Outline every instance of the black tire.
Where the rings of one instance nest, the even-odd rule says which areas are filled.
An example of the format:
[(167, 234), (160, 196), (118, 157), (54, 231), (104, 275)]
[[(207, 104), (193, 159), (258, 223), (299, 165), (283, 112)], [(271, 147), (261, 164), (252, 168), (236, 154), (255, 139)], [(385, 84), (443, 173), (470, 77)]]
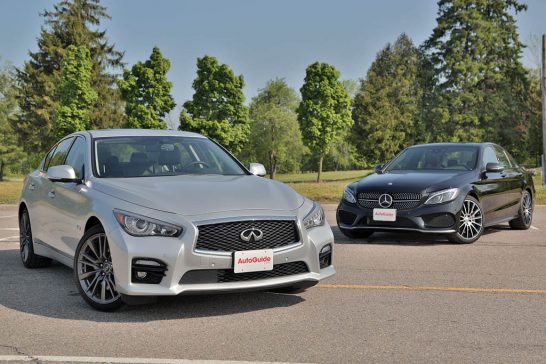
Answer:
[[(84, 234), (77, 247), (74, 259), (74, 275), (76, 282), (77, 289), (82, 297), (89, 305), (98, 310), (103, 311), (113, 311), (123, 306), (122, 296), (115, 289), (115, 285), (114, 274), (111, 263), (111, 258), (109, 254), (109, 245), (103, 228), (100, 224), (91, 228)], [(91, 251), (88, 244), (93, 244), (96, 238), (101, 245), (101, 236), (103, 244), (104, 254), (99, 254), (91, 257), (97, 262), (85, 259), (85, 264), (81, 264), (83, 257), (80, 257), (83, 248), (88, 257)], [(93, 288), (90, 294), (94, 296), (95, 290), (98, 286), (101, 281), (101, 287), (112, 287), (110, 283), (113, 283), (113, 288), (109, 288), (110, 300), (103, 299), (105, 303), (96, 301), (98, 298), (93, 299), (88, 294), (89, 289)], [(94, 276), (83, 280), (80, 274), (92, 273), (97, 272)], [(106, 267), (105, 263), (109, 264), (109, 271), (105, 271)], [(103, 255), (107, 258), (109, 257), (110, 260), (101, 259)], [(86, 290), (81, 286), (89, 284)], [(89, 269), (89, 271), (82, 271), (82, 269)], [(98, 281), (93, 285), (94, 279)], [(93, 245), (97, 251), (97, 245)], [(93, 268), (83, 268), (84, 266)]]
[(25, 208), (21, 214), (19, 220), (20, 242), (20, 254), (22, 262), (25, 267), (30, 269), (47, 267), (51, 265), (52, 259), (38, 255), (34, 253), (33, 241), (31, 224), (29, 215), (27, 210)]
[[(469, 244), (473, 243), (479, 239), (483, 233), (484, 229), (484, 215), (479, 201), (471, 196), (467, 196), (464, 201), (460, 211), (456, 215), (457, 232), (448, 235), (449, 241), (459, 244)], [(475, 215), (473, 215), (473, 211), (477, 211)]]
[(526, 230), (530, 228), (532, 223), (534, 203), (531, 194), (526, 190), (523, 191), (517, 218), (510, 221), (509, 222), (510, 227), (515, 230)]
[(342, 234), (349, 238), (354, 239), (364, 239), (369, 237), (375, 232), (372, 230), (352, 230), (346, 229), (339, 227), (341, 228), (339, 228)]

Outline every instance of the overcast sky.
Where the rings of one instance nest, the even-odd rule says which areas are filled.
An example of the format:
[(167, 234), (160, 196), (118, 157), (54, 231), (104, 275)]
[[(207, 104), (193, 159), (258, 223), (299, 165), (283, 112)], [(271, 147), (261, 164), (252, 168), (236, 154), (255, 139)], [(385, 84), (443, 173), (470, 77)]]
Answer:
[[(292, 87), (299, 89), (303, 81), (306, 65), (318, 60), (330, 63), (339, 69), (343, 79), (358, 79), (363, 77), (378, 51), (388, 42), (394, 41), (400, 33), (406, 32), (418, 45), (427, 38), (435, 25), (437, 6), (435, 0), (383, 0), (379, 1), (351, 0), (272, 0), (268, 1), (234, 0), (227, 1), (189, 0), (182, 1), (174, 0), (106, 0), (102, 2), (113, 19), (104, 23), (109, 39), (125, 52), (125, 61), (130, 65), (149, 56), (153, 46), (157, 46), (172, 63), (168, 78), (174, 83), (173, 96), (179, 105), (192, 96), (191, 84), (195, 76), (196, 58), (207, 54), (215, 56), (223, 63), (227, 63), (238, 74), (243, 74), (246, 82), (245, 94), (249, 99), (270, 79), (277, 77), (285, 78)], [(0, 0), (0, 57), (19, 66), (26, 60), (28, 49), (35, 50), (42, 19), (38, 14), (45, 9), (50, 9), (55, 0)], [(521, 40), (527, 44), (531, 35), (546, 33), (546, 0), (528, 0), (529, 11), (517, 17)], [(536, 59), (526, 50), (523, 61), (527, 66), (535, 66)]]

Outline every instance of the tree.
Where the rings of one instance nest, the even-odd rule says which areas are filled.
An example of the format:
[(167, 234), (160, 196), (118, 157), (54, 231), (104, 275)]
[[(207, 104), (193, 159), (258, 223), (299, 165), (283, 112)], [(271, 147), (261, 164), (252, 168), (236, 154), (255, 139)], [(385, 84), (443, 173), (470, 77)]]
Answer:
[(258, 161), (267, 160), (270, 178), (274, 179), (277, 172), (292, 172), (299, 169), (303, 152), (303, 146), (297, 118), (296, 110), (299, 103), (299, 99), (295, 91), (287, 85), (283, 79), (276, 79), (268, 82), (266, 87), (260, 90), (257, 96), (253, 98), (250, 107), (250, 122), (251, 132), (248, 146), (245, 150), (245, 154), (257, 159)]
[(97, 92), (91, 86), (92, 62), (89, 50), (84, 46), (78, 46), (70, 45), (66, 51), (66, 55), (61, 64), (61, 71), (59, 80), (56, 83), (56, 95), (59, 101), (57, 108), (52, 131), (57, 140), (73, 132), (89, 129), (90, 125), (90, 109), (97, 97)]
[(117, 51), (114, 46), (108, 42), (105, 31), (100, 30), (101, 21), (109, 18), (104, 7), (100, 5), (99, 0), (62, 0), (54, 6), (52, 11), (46, 11), (41, 14), (45, 22), (38, 39), (38, 51), (29, 53), (30, 58), (17, 73), (20, 112), (17, 122), (14, 126), (27, 151), (42, 152), (48, 149), (53, 141), (51, 133), (53, 121), (59, 101), (54, 91), (55, 85), (68, 45), (85, 46), (90, 50), (92, 64), (91, 85), (98, 95), (90, 112), (90, 128), (100, 128), (115, 127), (121, 124), (123, 113), (121, 99), (116, 86), (116, 76), (111, 73), (121, 66), (123, 53)]
[(332, 66), (325, 63), (315, 62), (307, 67), (304, 83), (300, 90), (302, 97), (298, 110), (298, 116), (304, 144), (314, 153), (319, 156), (317, 183), (321, 181), (322, 167), (324, 157), (341, 133), (352, 125), (350, 105), (350, 98), (339, 79), (340, 73)]
[(520, 61), (523, 45), (519, 40), (514, 15), (525, 10), (526, 6), (515, 0), (498, 0), (494, 1), (474, 0), (440, 0), (436, 28), (423, 46), (429, 55), (436, 74), (436, 85), (429, 115), (429, 126), (432, 131), (433, 140), (452, 141), (481, 141), (488, 139), (501, 143), (511, 151), (515, 151), (529, 123), (525, 118), (526, 110), (526, 101), (529, 91), (527, 73)]
[(232, 151), (237, 152), (243, 147), (248, 138), (250, 131), (248, 115), (248, 109), (244, 104), (245, 98), (243, 92), (244, 80), (242, 75), (236, 76), (226, 64), (220, 64), (216, 58), (206, 55), (197, 59), (197, 76), (193, 83), (195, 92), (192, 99), (184, 103), (180, 116), (180, 129), (197, 132), (210, 137)]
[(422, 61), (421, 53), (413, 44), (410, 38), (406, 34), (401, 34), (394, 44), (388, 44), (378, 53), (376, 58), (368, 70), (366, 78), (361, 81), (360, 89), (353, 102), (353, 114), (354, 124), (351, 138), (358, 151), (368, 164), (389, 160), (398, 152), (405, 147), (413, 144), (417, 138), (416, 132), (419, 128), (419, 124), (421, 116), (421, 105), (423, 94), (423, 85), (421, 81), (420, 68)]
[(118, 83), (123, 98), (126, 102), (125, 110), (126, 114), (126, 119), (125, 126), (131, 128), (166, 129), (166, 124), (162, 119), (175, 107), (175, 103), (170, 93), (172, 87), (172, 83), (168, 81), (166, 76), (170, 68), (170, 61), (162, 56), (159, 48), (154, 47), (150, 57), (145, 63), (139, 62), (132, 67), (131, 71), (125, 70), (123, 77)]
[(17, 108), (16, 92), (13, 69), (9, 65), (0, 66), (0, 182), (4, 177), (5, 167), (13, 164), (22, 158), (22, 151), (18, 143), (16, 135), (13, 130), (11, 125)]

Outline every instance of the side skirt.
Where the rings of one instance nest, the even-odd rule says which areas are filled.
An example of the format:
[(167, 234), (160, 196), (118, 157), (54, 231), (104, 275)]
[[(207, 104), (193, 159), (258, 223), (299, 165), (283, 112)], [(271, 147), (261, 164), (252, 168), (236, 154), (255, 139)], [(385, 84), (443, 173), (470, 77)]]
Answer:
[(74, 262), (74, 258), (67, 254), (38, 239), (34, 239), (34, 250), (36, 254), (47, 257), (51, 258), (73, 269)]

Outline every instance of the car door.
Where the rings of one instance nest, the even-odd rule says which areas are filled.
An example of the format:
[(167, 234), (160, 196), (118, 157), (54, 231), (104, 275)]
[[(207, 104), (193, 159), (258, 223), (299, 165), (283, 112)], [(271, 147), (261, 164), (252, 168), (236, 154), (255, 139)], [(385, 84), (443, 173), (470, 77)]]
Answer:
[(505, 188), (501, 195), (501, 208), (499, 211), (499, 219), (505, 219), (517, 215), (522, 194), (521, 181), (522, 174), (515, 164), (511, 162), (506, 151), (502, 147), (495, 145), (495, 151), (500, 164), (502, 165), (504, 169), (501, 174)]
[(504, 171), (500, 172), (487, 172), (486, 167), (487, 163), (500, 163), (493, 145), (487, 145), (482, 152), (481, 171), (481, 178), (477, 185), (480, 192), (480, 200), (485, 216), (485, 224), (495, 223), (502, 215), (503, 203), (503, 194), (509, 187), (505, 178)]
[(50, 181), (47, 177), (47, 170), (52, 167), (64, 164), (67, 154), (75, 138), (73, 137), (69, 137), (59, 142), (48, 163), (45, 167), (45, 173), (41, 173), (39, 185), (41, 199), (39, 211), (40, 227), (40, 240), (57, 251), (64, 251), (60, 249), (62, 245), (56, 238), (55, 230), (59, 228), (62, 224), (62, 222), (57, 220), (54, 211), (54, 205), (56, 194), (55, 188), (57, 183)]
[[(50, 200), (50, 216), (53, 221), (50, 236), (58, 245), (58, 249), (72, 258), (83, 233), (83, 227), (90, 208), (86, 195), (87, 187), (84, 183), (65, 182), (54, 182), (52, 188), (54, 196)], [(65, 159), (62, 164), (69, 165), (74, 169), (77, 179), (85, 180), (88, 168), (84, 167), (88, 156), (88, 145), (86, 139), (82, 136), (77, 136), (71, 146)]]

